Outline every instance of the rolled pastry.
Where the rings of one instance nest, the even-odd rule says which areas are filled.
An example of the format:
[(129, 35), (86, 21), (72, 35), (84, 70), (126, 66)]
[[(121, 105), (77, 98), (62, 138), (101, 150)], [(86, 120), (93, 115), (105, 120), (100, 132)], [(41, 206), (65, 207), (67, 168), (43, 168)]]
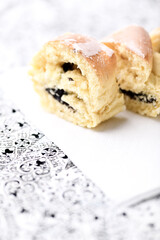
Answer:
[(60, 117), (82, 126), (90, 128), (94, 127), (103, 121), (112, 117), (124, 109), (124, 101), (123, 96), (119, 91), (118, 86), (115, 80), (116, 60), (114, 51), (93, 39), (79, 34), (74, 34), (68, 33), (53, 40), (47, 43), (43, 46), (42, 50), (38, 52), (32, 61), (32, 68), (30, 72), (34, 85), (34, 87), (40, 96), (41, 102), (45, 109), (52, 113), (56, 114)]
[(116, 54), (118, 63), (117, 64), (117, 68), (116, 79), (119, 85), (121, 91), (125, 97), (125, 102), (128, 109), (138, 113), (144, 115), (155, 117), (160, 113), (160, 80), (158, 76), (160, 69), (159, 53), (158, 53), (160, 45), (159, 35), (156, 30), (152, 35), (152, 39), (155, 50), (154, 55), (153, 53), (151, 40), (149, 34), (145, 30), (145, 29), (139, 26), (129, 26), (117, 32), (101, 41), (107, 46), (108, 46), (114, 50)]

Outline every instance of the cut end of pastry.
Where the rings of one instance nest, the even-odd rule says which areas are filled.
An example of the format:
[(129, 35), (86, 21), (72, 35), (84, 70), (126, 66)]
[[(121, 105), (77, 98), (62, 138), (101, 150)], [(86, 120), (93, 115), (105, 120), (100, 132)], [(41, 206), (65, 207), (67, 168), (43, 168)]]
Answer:
[[(124, 95), (127, 109), (146, 116), (155, 117), (160, 114), (160, 81), (159, 76), (160, 72), (160, 62), (159, 53), (155, 51), (153, 53), (153, 49), (159, 49), (160, 44), (159, 37), (159, 30), (151, 34), (152, 42), (148, 33), (140, 26), (129, 26), (113, 34), (102, 41), (105, 45), (111, 47), (115, 51), (117, 58), (117, 68), (116, 79), (118, 83), (120, 90)], [(152, 43), (154, 45), (152, 50)]]
[(150, 117), (157, 117), (160, 113), (160, 102), (155, 100), (158, 100), (155, 97), (155, 96), (150, 95), (150, 97), (148, 96), (145, 95), (147, 94), (140, 93), (139, 96), (141, 95), (140, 100), (136, 100), (136, 98), (130, 98), (129, 96), (125, 95), (125, 101), (127, 109), (137, 113), (141, 115), (147, 116)]
[(102, 41), (105, 45), (111, 48), (115, 51), (117, 58), (118, 63), (117, 64), (117, 73), (116, 77), (119, 85), (124, 89), (130, 90), (131, 88), (134, 92), (138, 86), (140, 90), (141, 88), (147, 80), (151, 72), (152, 66), (152, 59), (153, 55), (152, 50), (152, 46), (149, 34), (145, 30), (145, 29), (139, 26), (129, 26), (119, 31), (114, 33), (103, 40)]
[(32, 61), (32, 69), (30, 72), (35, 89), (40, 96), (41, 102), (45, 109), (52, 113), (56, 114), (60, 117), (79, 125), (82, 126), (91, 128), (96, 126), (100, 123), (110, 118), (124, 109), (124, 101), (123, 96), (119, 91), (118, 87), (115, 80), (116, 61), (115, 52), (102, 44), (91, 38), (78, 34), (67, 33), (45, 44), (40, 52), (38, 52)]
[(145, 84), (142, 88), (137, 91), (128, 90), (120, 88), (120, 91), (124, 94), (126, 107), (130, 110), (140, 114), (143, 115), (151, 117), (157, 117), (160, 113), (160, 77), (157, 76), (152, 72), (149, 77)]

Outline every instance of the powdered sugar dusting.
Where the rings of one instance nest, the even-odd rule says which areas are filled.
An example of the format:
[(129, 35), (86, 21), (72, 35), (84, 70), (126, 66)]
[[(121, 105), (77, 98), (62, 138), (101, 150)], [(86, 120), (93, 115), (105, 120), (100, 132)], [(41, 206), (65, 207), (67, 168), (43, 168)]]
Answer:
[(112, 49), (108, 48), (108, 47), (101, 43), (96, 40), (86, 36), (80, 35), (82, 34), (67, 33), (57, 38), (57, 40), (59, 40), (65, 44), (66, 45), (71, 47), (75, 52), (76, 53), (80, 53), (84, 56), (88, 58), (90, 58), (96, 55), (103, 51), (104, 52), (110, 57), (112, 57), (113, 53), (114, 53)]
[[(144, 48), (145, 42), (142, 42), (142, 44), (140, 44), (140, 41), (138, 45), (137, 42), (131, 40), (129, 41), (125, 41), (124, 39), (122, 40), (116, 40), (113, 38), (111, 38), (106, 41), (111, 42), (119, 43), (119, 42), (123, 45), (127, 46), (127, 48), (131, 50), (131, 51), (135, 53), (139, 56), (143, 58), (145, 58), (147, 53), (145, 51), (144, 53)], [(147, 51), (148, 53), (148, 48)]]
[(74, 39), (69, 38), (71, 39), (64, 39), (65, 44), (68, 45), (75, 42), (77, 41)]
[(80, 52), (86, 57), (91, 57), (96, 55), (100, 53), (98, 52), (104, 51), (106, 52), (108, 56), (112, 56), (113, 55), (113, 51), (110, 49), (106, 47), (95, 41), (88, 41), (90, 42), (78, 43), (74, 43), (73, 46), (76, 52)]
[(72, 46), (75, 52), (80, 52), (86, 57), (91, 57), (98, 54), (101, 50), (102, 52), (102, 47), (100, 45), (96, 40), (92, 39), (88, 39), (88, 37), (84, 38), (84, 36), (76, 34), (74, 34), (70, 33), (69, 35), (67, 34), (62, 36), (57, 39), (61, 41), (66, 45), (71, 46)]
[(98, 54), (101, 50), (102, 52), (102, 50), (99, 44), (96, 43), (96, 41), (88, 41), (90, 42), (78, 43), (74, 43), (73, 46), (76, 52), (81, 52), (84, 56), (89, 57), (91, 57)]
[(124, 45), (133, 52), (137, 54), (139, 56), (143, 58), (147, 58), (150, 56), (152, 56), (152, 48), (150, 38), (147, 32), (143, 28), (139, 26), (134, 25), (125, 28), (120, 31), (116, 32), (107, 39), (107, 42), (111, 42), (120, 43)]
[(143, 50), (144, 46), (144, 42), (143, 41), (143, 46), (142, 48), (142, 44), (139, 44), (138, 48), (137, 45), (134, 41), (131, 41), (128, 43), (125, 44), (129, 46), (127, 47), (132, 51), (134, 52), (139, 56), (143, 58), (147, 57), (146, 56)]
[(108, 47), (103, 44), (102, 43), (101, 48), (102, 50), (106, 52), (109, 57), (113, 57), (111, 56), (115, 53), (114, 52), (111, 48)]

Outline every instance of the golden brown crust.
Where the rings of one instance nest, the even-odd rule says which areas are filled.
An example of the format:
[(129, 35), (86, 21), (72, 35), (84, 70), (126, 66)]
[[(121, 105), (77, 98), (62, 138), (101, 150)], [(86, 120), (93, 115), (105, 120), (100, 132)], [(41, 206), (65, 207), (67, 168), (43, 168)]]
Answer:
[(100, 43), (94, 39), (84, 35), (71, 33), (67, 33), (47, 43), (47, 45), (50, 45), (54, 46), (57, 44), (61, 44), (67, 46), (71, 49), (78, 54), (81, 54), (88, 62), (91, 66), (96, 72), (96, 74), (100, 76), (100, 80), (103, 81), (110, 80), (110, 77), (112, 77), (116, 67), (116, 57), (113, 50), (101, 43)]
[(116, 57), (114, 51), (102, 44), (91, 38), (77, 34), (68, 33), (45, 44), (41, 50), (37, 53), (32, 62), (32, 68), (30, 72), (35, 89), (40, 96), (41, 102), (45, 109), (63, 118), (81, 126), (94, 127), (100, 123), (110, 118), (124, 109), (124, 100), (123, 96), (119, 91), (115, 78), (116, 68)]
[(142, 27), (134, 25), (133, 26), (129, 26), (121, 30), (116, 32), (109, 36), (103, 39), (101, 42), (105, 43), (107, 46), (112, 47), (113, 44), (121, 44), (125, 45), (128, 49), (137, 55), (148, 61), (149, 64), (152, 64), (153, 51), (152, 50), (152, 45), (150, 37), (146, 30)]
[[(41, 51), (39, 51), (32, 61), (32, 69), (30, 73), (35, 89), (39, 93), (43, 106), (50, 112), (54, 113), (63, 118), (81, 126), (94, 127), (101, 122), (110, 118), (124, 109), (124, 100), (123, 95), (119, 93), (118, 86), (115, 80), (116, 62), (116, 57), (114, 51), (93, 39), (82, 35), (68, 33), (45, 44)], [(73, 64), (74, 68), (67, 70), (64, 69), (64, 64)]]

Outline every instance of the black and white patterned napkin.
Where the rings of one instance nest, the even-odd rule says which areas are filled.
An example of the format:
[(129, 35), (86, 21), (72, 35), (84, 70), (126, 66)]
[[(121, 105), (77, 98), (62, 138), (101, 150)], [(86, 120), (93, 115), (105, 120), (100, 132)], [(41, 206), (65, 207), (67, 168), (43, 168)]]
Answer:
[(132, 201), (119, 206), (109, 200), (97, 186), (83, 174), (65, 154), (65, 153), (26, 120), (26, 118), (16, 106), (6, 99), (0, 91), (0, 240), (21, 239), (33, 240), (54, 239), (59, 240), (63, 239), (68, 240), (113, 240), (160, 240), (160, 190), (143, 196)]

